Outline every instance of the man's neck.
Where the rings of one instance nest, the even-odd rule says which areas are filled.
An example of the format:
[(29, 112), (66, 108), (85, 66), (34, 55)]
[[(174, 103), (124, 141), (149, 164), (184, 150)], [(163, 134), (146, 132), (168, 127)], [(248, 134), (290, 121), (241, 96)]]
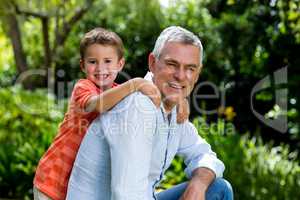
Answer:
[(166, 114), (170, 114), (175, 105), (176, 104), (166, 101), (164, 101), (163, 104)]

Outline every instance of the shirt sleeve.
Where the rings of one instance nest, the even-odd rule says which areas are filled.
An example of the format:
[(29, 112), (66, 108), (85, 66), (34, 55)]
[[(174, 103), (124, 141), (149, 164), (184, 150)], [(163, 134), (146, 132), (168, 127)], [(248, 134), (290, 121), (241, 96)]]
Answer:
[(81, 110), (84, 110), (86, 106), (87, 101), (93, 96), (98, 95), (100, 94), (100, 90), (92, 83), (88, 80), (82, 79), (77, 82), (74, 87), (73, 94), (72, 94), (75, 106)]
[(111, 157), (111, 188), (112, 200), (135, 200), (148, 199), (148, 180), (151, 163), (151, 159), (153, 136), (155, 132), (156, 122), (156, 108), (149, 98), (139, 93), (131, 94), (118, 104), (110, 111), (103, 115), (101, 120), (105, 136), (109, 145)]
[(184, 156), (184, 161), (187, 167), (186, 166), (185, 172), (188, 178), (191, 178), (193, 171), (199, 167), (203, 167), (211, 169), (215, 173), (216, 177), (222, 177), (225, 167), (222, 161), (217, 158), (216, 153), (211, 150), (211, 146), (202, 138), (198, 134), (196, 129), (192, 123), (187, 122), (183, 125), (183, 129), (181, 137), (180, 145), (178, 151), (178, 155)]

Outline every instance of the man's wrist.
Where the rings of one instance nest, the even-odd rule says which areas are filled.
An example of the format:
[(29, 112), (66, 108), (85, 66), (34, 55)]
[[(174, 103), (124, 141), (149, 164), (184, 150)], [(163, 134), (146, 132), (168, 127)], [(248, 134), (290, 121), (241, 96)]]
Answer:
[(188, 184), (183, 195), (181, 196), (180, 200), (184, 200), (191, 199), (191, 198), (195, 199), (195, 197), (200, 200), (200, 199), (203, 200), (205, 199), (205, 194), (207, 190), (208, 187), (204, 186), (206, 185), (204, 184), (196, 178), (195, 179), (191, 179)]
[(196, 184), (201, 188), (206, 191), (209, 186), (211, 183), (215, 178), (215, 174), (211, 169), (204, 167), (200, 167), (196, 169), (195, 169), (192, 175), (192, 177), (190, 181), (195, 184)]
[(190, 179), (190, 183), (191, 185), (195, 185), (197, 187), (199, 191), (201, 190), (202, 192), (206, 192), (207, 188), (209, 187), (209, 183), (208, 183), (204, 181), (203, 180), (201, 177), (197, 176), (193, 176), (191, 180)]

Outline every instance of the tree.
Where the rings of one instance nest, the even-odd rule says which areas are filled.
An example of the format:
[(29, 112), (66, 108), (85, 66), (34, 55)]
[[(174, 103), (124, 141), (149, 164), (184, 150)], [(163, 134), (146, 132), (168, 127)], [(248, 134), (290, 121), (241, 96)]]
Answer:
[[(60, 50), (65, 44), (65, 42), (75, 25), (93, 5), (94, 0), (76, 1), (71, 1), (67, 0), (61, 1), (44, 1), (34, 0), (32, 1), (16, 0), (9, 1), (1, 0), (1, 5), (0, 9), (2, 14), (0, 16), (4, 23), (4, 29), (7, 35), (11, 40), (14, 52), (16, 65), (18, 74), (21, 74), (29, 69), (27, 61), (27, 57), (23, 47), (24, 46), (22, 36), (22, 30), (20, 22), (36, 19), (40, 20), (41, 28), (40, 32), (42, 40), (43, 52), (43, 65), (37, 64), (42, 67), (32, 66), (30, 68), (36, 68), (51, 69), (52, 72), (50, 78), (52, 83), (55, 77), (53, 76), (55, 69), (55, 64), (60, 55)], [(35, 87), (34, 82), (28, 83), (25, 87), (33, 88)]]

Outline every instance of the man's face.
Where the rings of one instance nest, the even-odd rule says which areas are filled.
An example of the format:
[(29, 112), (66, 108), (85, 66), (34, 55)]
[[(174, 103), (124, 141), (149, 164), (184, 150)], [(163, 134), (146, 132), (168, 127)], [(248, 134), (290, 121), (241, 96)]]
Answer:
[(191, 92), (194, 86), (198, 79), (201, 70), (200, 61), (200, 52), (199, 48), (193, 45), (189, 45), (176, 42), (168, 42), (163, 48), (159, 59), (155, 58), (153, 54), (149, 54), (149, 67), (152, 72), (154, 76), (154, 82), (161, 92), (164, 102), (171, 106), (178, 104), (179, 100), (188, 96)]

